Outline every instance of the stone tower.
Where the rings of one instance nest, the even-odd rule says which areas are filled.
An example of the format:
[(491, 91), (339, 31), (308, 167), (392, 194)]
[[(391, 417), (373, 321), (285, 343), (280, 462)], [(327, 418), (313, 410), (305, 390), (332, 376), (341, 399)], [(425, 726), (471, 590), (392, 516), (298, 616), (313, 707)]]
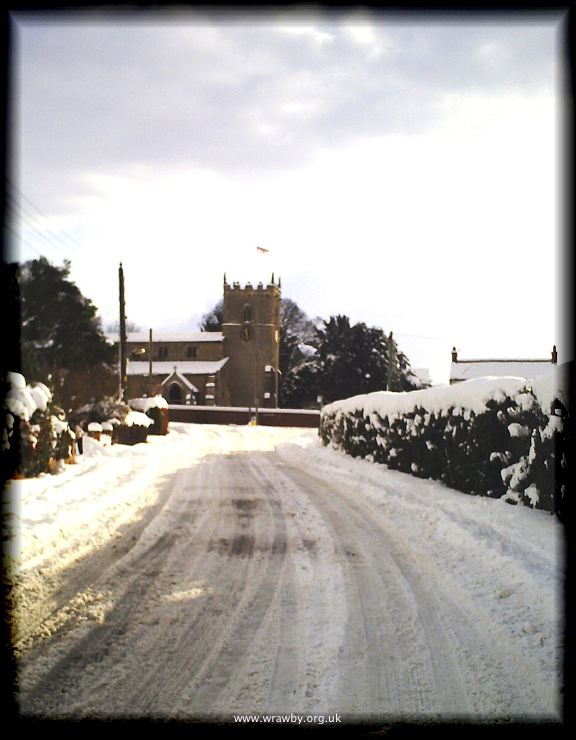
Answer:
[(275, 283), (273, 274), (270, 283), (265, 286), (260, 282), (255, 288), (248, 282), (243, 289), (237, 281), (229, 285), (224, 275), (223, 317), (222, 330), (224, 338), (224, 355), (229, 357), (227, 372), (231, 406), (262, 407), (277, 407), (278, 403), (280, 324), (280, 281)]

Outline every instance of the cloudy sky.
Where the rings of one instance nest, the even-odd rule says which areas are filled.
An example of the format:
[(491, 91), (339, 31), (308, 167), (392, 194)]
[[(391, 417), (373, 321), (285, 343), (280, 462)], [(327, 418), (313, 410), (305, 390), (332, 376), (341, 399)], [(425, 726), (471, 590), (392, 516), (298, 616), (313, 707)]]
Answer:
[[(547, 357), (556, 342), (561, 361), (568, 359), (562, 331), (562, 236), (563, 17), (558, 14), (459, 16), (379, 13), (360, 9), (339, 13), (308, 9), (254, 15), (206, 13), (13, 15), (12, 220), (9, 235), (19, 260), (43, 255), (58, 265), (70, 258), (73, 279), (99, 310), (105, 326), (117, 319), (117, 269), (124, 262), (128, 318), (144, 329), (196, 329), (201, 316), (221, 298), (223, 272), (231, 280), (268, 281), (272, 272), (281, 276), (283, 292), (312, 317), (341, 313), (393, 333), (414, 367), (428, 367), (437, 382), (447, 382), (452, 345), (464, 357)], [(267, 256), (257, 254), (257, 245), (270, 250)]]

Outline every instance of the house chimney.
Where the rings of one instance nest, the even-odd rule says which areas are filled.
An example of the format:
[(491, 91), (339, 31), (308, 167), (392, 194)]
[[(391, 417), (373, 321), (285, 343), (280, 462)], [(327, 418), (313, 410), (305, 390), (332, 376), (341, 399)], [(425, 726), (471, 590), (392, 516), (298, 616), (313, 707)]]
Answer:
[(557, 364), (557, 350), (555, 344), (552, 349), (551, 357), (551, 361), (553, 364)]
[(455, 347), (453, 347), (451, 355), (452, 362), (454, 363), (458, 361), (457, 358), (457, 351)]

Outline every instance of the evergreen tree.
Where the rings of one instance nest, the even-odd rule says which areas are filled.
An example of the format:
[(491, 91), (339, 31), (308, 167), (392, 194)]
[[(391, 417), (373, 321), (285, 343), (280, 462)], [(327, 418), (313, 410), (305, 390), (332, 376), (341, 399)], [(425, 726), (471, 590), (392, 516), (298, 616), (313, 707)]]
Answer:
[[(96, 308), (69, 278), (70, 262), (65, 260), (63, 267), (54, 266), (45, 257), (21, 264), (17, 269), (20, 294), (22, 372), (28, 380), (45, 382), (50, 385), (58, 402), (67, 410), (70, 402), (66, 387), (68, 381), (77, 389), (82, 376), (91, 380), (86, 382), (86, 398), (98, 389), (99, 383), (95, 373), (105, 372), (107, 386), (112, 370), (111, 365), (115, 359), (115, 351), (103, 335)], [(75, 398), (80, 402), (85, 400), (77, 390)]]
[(201, 331), (208, 331), (212, 332), (217, 331), (222, 331), (223, 315), (223, 300), (220, 300), (212, 309), (203, 316), (200, 327)]
[(2, 263), (0, 265), (0, 301), (3, 324), (2, 338), (3, 342), (0, 363), (1, 378), (5, 378), (8, 371), (20, 372), (21, 368), (19, 291), (17, 271), (18, 267), (16, 263)]
[(404, 354), (400, 352), (391, 335), (387, 337), (381, 329), (367, 326), (364, 322), (351, 325), (348, 316), (339, 315), (330, 317), (316, 333), (317, 355), (309, 361), (314, 368), (309, 368), (302, 378), (308, 380), (315, 379), (316, 387), (311, 395), (322, 397), (324, 403), (357, 395), (385, 389), (390, 385), (390, 389), (395, 391), (410, 390), (415, 387), (408, 360)]

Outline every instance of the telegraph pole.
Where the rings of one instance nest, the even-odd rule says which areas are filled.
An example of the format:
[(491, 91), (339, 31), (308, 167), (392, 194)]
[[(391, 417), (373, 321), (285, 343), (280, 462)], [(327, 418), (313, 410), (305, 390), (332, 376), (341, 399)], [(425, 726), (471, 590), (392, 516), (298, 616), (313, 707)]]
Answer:
[(388, 365), (387, 384), (386, 391), (392, 391), (394, 385), (396, 366), (396, 355), (392, 330), (389, 335), (387, 343), (388, 351)]
[(120, 339), (119, 343), (120, 353), (120, 370), (119, 389), (120, 401), (125, 400), (127, 385), (127, 366), (126, 345), (127, 341), (126, 332), (126, 319), (125, 306), (124, 283), (124, 276), (122, 263), (119, 264), (119, 309), (120, 313), (119, 320), (119, 329)]

